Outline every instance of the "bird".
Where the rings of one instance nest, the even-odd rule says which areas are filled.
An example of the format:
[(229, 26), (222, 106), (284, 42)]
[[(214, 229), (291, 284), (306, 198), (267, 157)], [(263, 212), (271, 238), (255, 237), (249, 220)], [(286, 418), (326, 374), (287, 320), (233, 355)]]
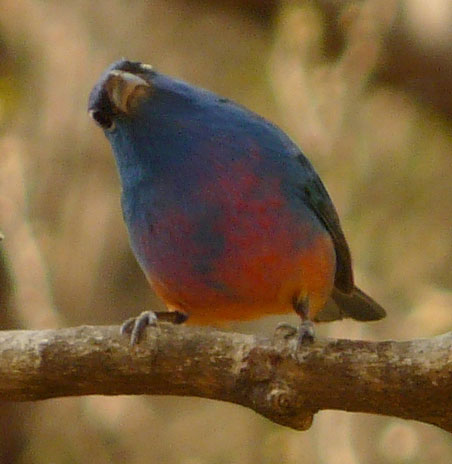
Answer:
[(355, 285), (350, 251), (335, 208), (324, 185), (308, 159), (294, 141), (274, 124), (241, 105), (214, 93), (161, 73), (148, 64), (122, 59), (107, 67), (89, 94), (88, 113), (102, 129), (111, 146), (121, 181), (121, 205), (132, 251), (154, 291), (166, 305), (167, 311), (146, 311), (122, 324), (122, 332), (130, 334), (131, 345), (138, 343), (146, 327), (160, 320), (181, 323), (187, 320), (194, 324), (220, 326), (232, 321), (246, 321), (274, 314), (286, 314), (294, 310), (299, 316), (298, 345), (312, 342), (315, 336), (314, 322), (350, 318), (360, 321), (380, 320), (387, 314), (380, 305)]

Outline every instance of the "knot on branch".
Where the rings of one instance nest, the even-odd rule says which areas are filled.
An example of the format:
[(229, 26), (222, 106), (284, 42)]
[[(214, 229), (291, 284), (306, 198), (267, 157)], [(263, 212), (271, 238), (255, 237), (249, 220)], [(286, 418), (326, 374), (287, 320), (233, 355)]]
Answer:
[(290, 364), (295, 364), (293, 352), (286, 339), (283, 349), (270, 345), (256, 346), (251, 349), (244, 358), (240, 377), (237, 386), (242, 392), (246, 391), (245, 396), (249, 400), (245, 404), (274, 422), (300, 430), (308, 430), (312, 424), (314, 412), (306, 407), (305, 399), (294, 386), (284, 380), (282, 373)]
[(279, 381), (276, 385), (270, 385), (270, 390), (267, 395), (268, 406), (274, 415), (284, 418), (290, 417), (291, 418), (290, 422), (291, 426), (299, 430), (306, 430), (311, 427), (313, 420), (314, 413), (304, 409), (302, 404), (300, 404), (300, 396), (296, 394), (296, 392), (286, 384)]

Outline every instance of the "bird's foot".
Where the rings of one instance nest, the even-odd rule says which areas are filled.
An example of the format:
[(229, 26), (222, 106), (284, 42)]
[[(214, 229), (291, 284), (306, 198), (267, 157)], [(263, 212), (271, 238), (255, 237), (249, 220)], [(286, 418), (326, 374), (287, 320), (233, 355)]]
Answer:
[(297, 334), (298, 330), (296, 327), (286, 322), (280, 322), (276, 327), (274, 331), (274, 338), (281, 339), (287, 339), (291, 338)]
[(188, 319), (188, 315), (184, 312), (180, 311), (144, 311), (138, 316), (127, 319), (121, 326), (120, 333), (123, 335), (130, 335), (130, 345), (133, 346), (139, 343), (146, 327), (150, 326), (155, 327), (159, 321), (169, 322), (175, 324), (180, 324), (184, 322)]
[(286, 346), (288, 342), (293, 349), (293, 353), (296, 357), (299, 351), (304, 347), (308, 346), (313, 343), (315, 339), (314, 324), (311, 320), (306, 320), (301, 322), (299, 328), (284, 322), (278, 324), (274, 330), (273, 339), (273, 344), (280, 346)]
[(314, 324), (311, 320), (305, 320), (301, 322), (298, 332), (297, 348), (298, 348), (304, 345), (308, 345), (313, 343), (315, 339), (315, 335)]

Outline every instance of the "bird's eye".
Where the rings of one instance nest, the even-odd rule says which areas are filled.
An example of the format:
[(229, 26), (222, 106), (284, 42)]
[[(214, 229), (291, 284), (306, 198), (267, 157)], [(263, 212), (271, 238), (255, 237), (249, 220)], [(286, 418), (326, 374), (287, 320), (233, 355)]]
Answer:
[(114, 129), (114, 122), (110, 116), (101, 111), (97, 110), (91, 110), (89, 114), (96, 122), (99, 126), (103, 128), (104, 130), (111, 131)]

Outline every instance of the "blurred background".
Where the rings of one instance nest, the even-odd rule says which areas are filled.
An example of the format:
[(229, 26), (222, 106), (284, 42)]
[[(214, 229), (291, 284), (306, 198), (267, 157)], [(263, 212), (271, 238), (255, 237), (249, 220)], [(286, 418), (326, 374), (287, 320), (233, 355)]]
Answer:
[[(452, 3), (448, 0), (322, 0), (300, 1), (266, 0), (95, 0), (0, 0), (0, 229), (6, 237), (0, 245), (0, 327), (5, 328), (46, 328), (84, 324), (116, 324), (142, 310), (159, 307), (129, 249), (119, 205), (119, 185), (108, 143), (86, 113), (87, 97), (104, 67), (120, 57), (152, 63), (159, 70), (220, 93), (247, 106), (277, 123), (295, 139), (314, 163), (335, 201), (354, 256), (357, 282), (388, 310), (387, 320), (367, 325), (344, 321), (320, 327), (320, 336), (376, 339), (429, 337), (452, 329), (452, 161)], [(0, 404), (0, 463), (179, 463), (183, 464), (320, 463), (336, 464), (425, 463), (449, 464), (452, 460), (452, 437), (433, 426), (389, 418), (332, 411), (319, 412), (310, 431), (296, 432), (273, 424), (242, 407), (200, 399), (161, 397), (83, 397), (24, 404)], [(273, 319), (231, 327), (238, 331), (270, 333), (278, 320)]]

